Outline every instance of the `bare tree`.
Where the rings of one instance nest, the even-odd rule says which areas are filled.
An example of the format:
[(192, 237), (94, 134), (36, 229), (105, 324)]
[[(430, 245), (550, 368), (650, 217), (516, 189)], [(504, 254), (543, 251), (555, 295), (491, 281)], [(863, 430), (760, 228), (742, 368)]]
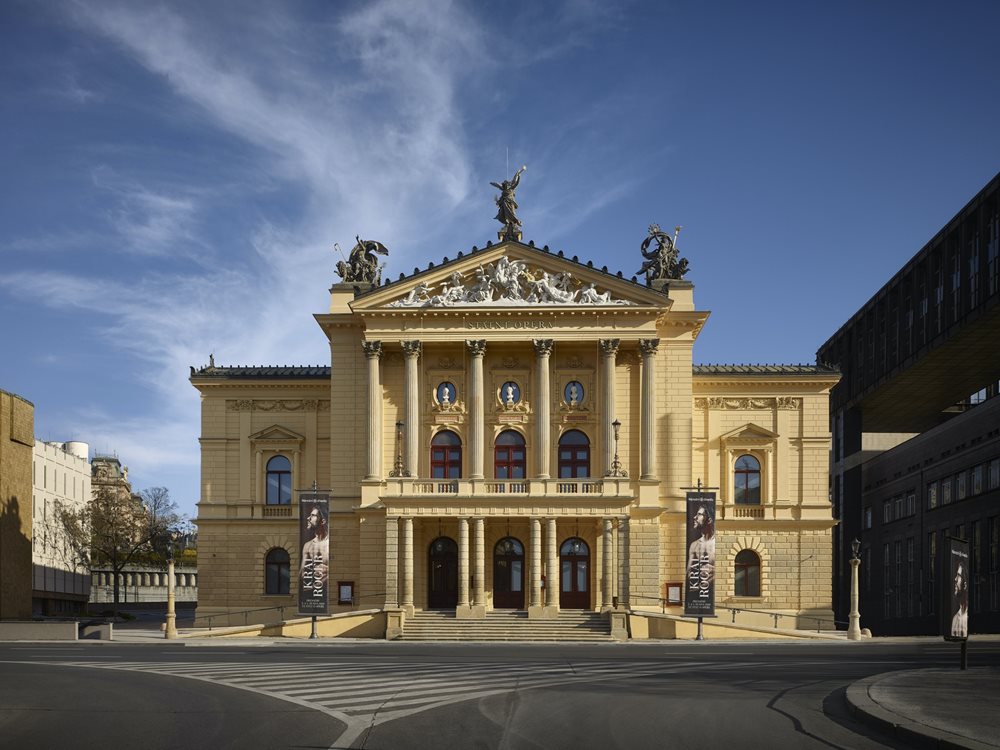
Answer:
[(91, 571), (103, 566), (111, 567), (113, 575), (113, 600), (116, 608), (120, 598), (119, 576), (128, 564), (137, 558), (160, 558), (165, 555), (173, 532), (183, 528), (186, 520), (179, 514), (165, 487), (155, 487), (133, 494), (119, 487), (102, 486), (96, 489), (92, 498), (85, 506), (77, 511), (60, 508), (57, 512), (69, 545), (69, 553), (77, 563)]

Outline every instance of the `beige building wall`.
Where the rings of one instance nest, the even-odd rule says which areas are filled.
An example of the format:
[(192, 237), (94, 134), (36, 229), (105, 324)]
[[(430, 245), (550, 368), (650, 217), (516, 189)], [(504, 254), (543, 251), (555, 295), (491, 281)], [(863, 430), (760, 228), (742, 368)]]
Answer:
[[(289, 506), (267, 506), (263, 493), (268, 459), (279, 454), (291, 458), (295, 490), (316, 485), (331, 492), (331, 611), (402, 605), (406, 594), (405, 525), (412, 522), (412, 608), (430, 606), (430, 546), (440, 535), (457, 541), (467, 523), (469, 617), (496, 606), (493, 547), (508, 534), (524, 544), (524, 606), (533, 617), (554, 614), (544, 590), (537, 609), (530, 608), (531, 590), (544, 577), (551, 590), (549, 530), (554, 519), (557, 545), (577, 536), (589, 546), (586, 607), (599, 611), (614, 598), (633, 609), (682, 611), (664, 604), (665, 584), (685, 578), (685, 491), (698, 483), (719, 489), (717, 607), (754, 607), (797, 618), (830, 612), (830, 506), (826, 496), (826, 467), (830, 442), (825, 409), (836, 374), (811, 368), (693, 367), (693, 344), (709, 314), (695, 308), (692, 283), (672, 281), (662, 293), (512, 241), (422, 273), (419, 278), (357, 294), (348, 284), (332, 287), (330, 311), (315, 317), (330, 343), (330, 369), (211, 367), (192, 370), (192, 382), (202, 397), (202, 497), (199, 506), (200, 619), (250, 610), (294, 605), (298, 559), (297, 494)], [(422, 282), (440, 290), (455, 271), (467, 277), (506, 254), (553, 273), (565, 272), (630, 305), (540, 307), (512, 305), (483, 308), (412, 308), (392, 306)], [(765, 487), (760, 506), (736, 506), (732, 497), (732, 464), (744, 451), (760, 458)], [(494, 440), (505, 429), (522, 434), (526, 448), (526, 478), (518, 483), (493, 477)], [(569, 430), (582, 430), (590, 440), (590, 478), (558, 480), (559, 438)], [(462, 468), (459, 480), (431, 479), (431, 440), (440, 431), (453, 430), (462, 441)], [(743, 549), (752, 549), (761, 560), (762, 594), (750, 601), (733, 593), (733, 559)], [(475, 413), (473, 354), (466, 341), (486, 340), (482, 364), (482, 479), (472, 478)], [(269, 549), (288, 551), (293, 581), (288, 595), (264, 595), (264, 559)], [(534, 340), (551, 341), (547, 390), (540, 394), (541, 375)], [(618, 340), (612, 384), (607, 382), (600, 340)], [(408, 381), (404, 341), (421, 343), (414, 382)], [(436, 386), (445, 380), (456, 385), (457, 403), (443, 405), (435, 399)], [(605, 455), (616, 450), (626, 476), (605, 477)], [(509, 379), (519, 383), (521, 401), (505, 405), (500, 386)], [(563, 395), (570, 380), (583, 384), (584, 400), (570, 407)], [(340, 580), (353, 584), (354, 601), (338, 605), (335, 594)], [(653, 369), (645, 390), (643, 348), (651, 346)], [(622, 422), (617, 446), (606, 439), (614, 418)], [(416, 396), (416, 424), (408, 424), (408, 399)], [(483, 546), (475, 545), (476, 519), (483, 519)], [(407, 444), (416, 440), (416, 464), (409, 466)], [(549, 426), (546, 446), (539, 444), (542, 420)], [(392, 476), (401, 458), (404, 476)], [(370, 459), (370, 441), (379, 441)]]
[(32, 473), (32, 451), (34, 444), (34, 407), (30, 402), (16, 395), (0, 390), (0, 582), (0, 620), (31, 619), (32, 520), (31, 507)]

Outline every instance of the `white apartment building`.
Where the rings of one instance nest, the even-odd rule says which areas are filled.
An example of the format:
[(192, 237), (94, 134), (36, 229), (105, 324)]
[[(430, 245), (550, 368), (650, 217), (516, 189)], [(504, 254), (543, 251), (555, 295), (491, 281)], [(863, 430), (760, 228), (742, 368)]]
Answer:
[(91, 498), (91, 469), (88, 459), (89, 446), (82, 442), (45, 442), (37, 440), (33, 449), (32, 542), (32, 609), (34, 614), (58, 615), (83, 612), (90, 595), (90, 576), (87, 569), (74, 564), (68, 543), (59, 523), (57, 509), (61, 507), (79, 508)]

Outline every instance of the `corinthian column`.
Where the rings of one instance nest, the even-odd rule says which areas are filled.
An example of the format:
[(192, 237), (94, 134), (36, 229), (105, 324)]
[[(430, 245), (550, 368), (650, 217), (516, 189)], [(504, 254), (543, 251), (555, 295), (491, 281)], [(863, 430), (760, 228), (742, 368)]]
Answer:
[(553, 345), (553, 339), (534, 339), (533, 343), (536, 355), (537, 384), (537, 391), (535, 395), (536, 409), (537, 433), (536, 462), (536, 476), (541, 479), (549, 479), (550, 461), (550, 441), (551, 419), (550, 390), (550, 357)]
[(656, 408), (655, 358), (660, 339), (640, 339), (639, 344), (642, 355), (641, 392), (641, 442), (640, 479), (655, 479), (657, 474), (656, 455), (656, 432), (655, 428)]
[(421, 342), (417, 340), (402, 341), (405, 365), (404, 379), (405, 383), (405, 418), (404, 471), (406, 476), (419, 476), (419, 401), (418, 378), (418, 361), (421, 351)]
[(381, 437), (382, 421), (382, 390), (381, 386), (379, 362), (382, 350), (380, 341), (363, 341), (362, 346), (368, 361), (368, 447), (366, 479), (381, 479), (382, 473)]
[(469, 448), (471, 461), (470, 466), (470, 478), (481, 480), (484, 476), (483, 466), (484, 460), (484, 400), (483, 363), (486, 344), (486, 340), (467, 340), (466, 344), (471, 356), (470, 420)]
[(615, 412), (615, 380), (616, 354), (620, 343), (620, 339), (599, 339), (601, 366), (602, 412), (601, 416), (602, 432), (602, 450), (603, 464), (600, 475), (607, 475), (611, 470), (613, 459), (614, 443), (612, 423), (616, 417)]

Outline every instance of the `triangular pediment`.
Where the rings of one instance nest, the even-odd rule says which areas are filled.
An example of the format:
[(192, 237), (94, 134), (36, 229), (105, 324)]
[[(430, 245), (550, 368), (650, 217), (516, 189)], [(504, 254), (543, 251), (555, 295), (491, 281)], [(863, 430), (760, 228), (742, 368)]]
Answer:
[(253, 442), (263, 442), (274, 443), (278, 442), (293, 443), (300, 443), (304, 440), (303, 436), (287, 428), (277, 424), (274, 424), (249, 436), (249, 439)]
[(402, 311), (489, 308), (538, 308), (542, 309), (652, 307), (667, 309), (672, 304), (667, 296), (640, 283), (572, 257), (515, 241), (506, 241), (497, 245), (464, 253), (399, 280), (357, 296), (350, 306), (356, 312), (386, 309)]
[(753, 423), (747, 423), (735, 429), (722, 435), (721, 440), (724, 444), (733, 445), (749, 446), (770, 444), (779, 437), (778, 433), (772, 431)]

